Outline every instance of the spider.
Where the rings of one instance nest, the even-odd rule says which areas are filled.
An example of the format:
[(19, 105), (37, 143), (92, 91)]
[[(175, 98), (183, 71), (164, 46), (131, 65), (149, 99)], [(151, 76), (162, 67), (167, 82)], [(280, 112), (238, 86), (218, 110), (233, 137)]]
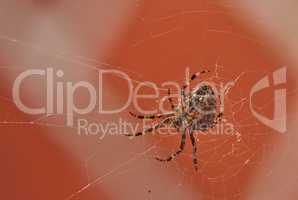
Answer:
[(172, 111), (168, 113), (152, 115), (137, 115), (131, 112), (129, 113), (134, 117), (141, 119), (160, 119), (160, 122), (156, 125), (135, 134), (128, 134), (125, 136), (140, 136), (157, 130), (167, 125), (171, 127), (176, 128), (177, 131), (182, 133), (180, 145), (178, 150), (166, 158), (162, 158), (156, 157), (157, 160), (163, 162), (168, 162), (172, 160), (182, 153), (185, 147), (186, 137), (188, 132), (192, 146), (192, 158), (194, 166), (196, 171), (198, 170), (198, 163), (196, 154), (197, 150), (197, 142), (194, 136), (194, 131), (199, 131), (204, 132), (214, 127), (221, 118), (223, 114), (222, 112), (217, 113), (218, 108), (216, 95), (212, 87), (207, 84), (203, 84), (197, 88), (193, 89), (187, 93), (186, 90), (189, 89), (190, 83), (200, 76), (200, 75), (211, 71), (208, 70), (203, 70), (203, 71), (193, 74), (190, 79), (186, 81), (181, 90), (180, 100), (177, 106), (174, 102), (170, 96), (171, 92), (168, 88), (168, 93), (169, 97), (167, 98), (171, 106)]

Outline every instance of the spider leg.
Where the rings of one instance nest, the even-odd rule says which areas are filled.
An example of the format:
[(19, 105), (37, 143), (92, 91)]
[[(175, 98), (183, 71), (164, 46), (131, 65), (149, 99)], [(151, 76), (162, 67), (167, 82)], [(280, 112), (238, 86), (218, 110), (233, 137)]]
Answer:
[(192, 75), (190, 79), (191, 82), (201, 75), (202, 74), (209, 72), (211, 71), (208, 70), (205, 70), (198, 72)]
[[(192, 82), (202, 74), (210, 72), (210, 70), (204, 70), (199, 72), (198, 72), (192, 75), (190, 79), (189, 84), (189, 86), (191, 82)], [(189, 102), (190, 102), (193, 96), (193, 92), (192, 90), (189, 94)]]
[(216, 120), (221, 120), (222, 116), (223, 116), (223, 112), (221, 112), (217, 115)]
[(190, 133), (190, 137), (193, 149), (192, 157), (194, 166), (196, 171), (198, 170), (198, 163), (196, 154), (197, 150), (197, 143), (193, 134), (193, 132), (191, 129)]
[(157, 157), (156, 156), (156, 160), (163, 162), (168, 162), (175, 158), (176, 157), (184, 150), (186, 138), (186, 129), (185, 127), (182, 133), (181, 141), (179, 149), (174, 153), (170, 156), (168, 158), (164, 159)]
[(154, 126), (144, 130), (144, 131), (136, 133), (137, 134), (125, 134), (125, 136), (140, 136), (145, 134), (148, 133), (158, 130), (160, 128), (164, 127), (166, 123), (167, 124), (168, 124), (172, 122), (174, 120), (170, 117), (168, 118), (167, 118), (161, 121), (161, 122)]
[(181, 99), (180, 97), (181, 105), (181, 111), (184, 112), (185, 111), (186, 103), (186, 96), (185, 92), (188, 87), (188, 84), (187, 84), (183, 85), (183, 86), (181, 90)]
[(173, 111), (174, 111), (175, 107), (175, 105), (172, 98), (170, 97), (171, 93), (170, 89), (168, 89), (168, 97), (169, 95), (168, 100), (169, 102)]
[(193, 81), (202, 74), (209, 72), (211, 71), (207, 70), (205, 70), (198, 72), (192, 75), (190, 79), (191, 80), (186, 80), (186, 81), (182, 88), (181, 93), (182, 109), (183, 112), (185, 109), (185, 104), (187, 103), (187, 97), (189, 101), (188, 102), (189, 103), (191, 102), (192, 94), (192, 92), (189, 92), (187, 96), (186, 96), (185, 92), (187, 88), (189, 88), (190, 85), (192, 81)]
[(150, 119), (161, 118), (167, 116), (167, 117), (173, 115), (172, 113), (161, 114), (151, 115), (138, 115), (132, 112), (129, 112), (129, 114), (136, 118), (141, 119)]
[(218, 125), (218, 121), (219, 122), (222, 120), (223, 112), (221, 112), (218, 114), (217, 115), (213, 123), (213, 127), (212, 125), (213, 128), (217, 123)]

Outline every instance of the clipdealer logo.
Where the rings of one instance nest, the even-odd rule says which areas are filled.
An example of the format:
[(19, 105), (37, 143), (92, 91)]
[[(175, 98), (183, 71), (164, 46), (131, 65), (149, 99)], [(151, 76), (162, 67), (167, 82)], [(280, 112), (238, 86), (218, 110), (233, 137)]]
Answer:
[[(64, 74), (63, 70), (59, 69), (55, 71), (53, 68), (47, 68), (45, 69), (30, 69), (19, 74), (14, 82), (12, 94), (14, 102), (18, 109), (27, 114), (34, 115), (45, 114), (49, 115), (58, 114), (66, 114), (66, 125), (70, 127), (74, 127), (74, 117), (76, 114), (83, 115), (95, 111), (101, 114), (114, 114), (123, 112), (125, 110), (133, 103), (134, 108), (139, 112), (145, 114), (155, 114), (159, 111), (163, 113), (169, 112), (164, 104), (168, 97), (164, 97), (159, 101), (159, 105), (155, 109), (149, 110), (142, 109), (138, 102), (139, 99), (153, 99), (160, 98), (160, 91), (158, 87), (155, 83), (147, 81), (138, 83), (138, 84), (135, 88), (130, 77), (125, 73), (121, 71), (112, 69), (98, 71), (98, 87), (97, 89), (90, 83), (86, 81), (79, 81), (75, 83), (68, 81), (54, 81), (58, 78), (63, 78)], [(287, 129), (286, 124), (286, 88), (280, 89), (276, 89), (274, 93), (274, 115), (272, 120), (258, 113), (254, 108), (252, 101), (254, 94), (270, 87), (269, 77), (265, 76), (252, 87), (249, 94), (249, 107), (253, 116), (265, 125), (281, 133), (285, 133)], [(113, 75), (127, 81), (128, 97), (126, 102), (119, 108), (111, 110), (105, 110), (103, 104), (103, 76), (107, 74)], [(23, 103), (20, 93), (22, 84), (28, 79), (34, 76), (43, 77), (46, 84), (46, 101), (42, 107), (38, 108), (33, 108)], [(221, 83), (219, 88), (216, 87), (219, 85), (208, 81), (208, 85), (212, 85), (216, 92), (221, 98), (221, 105), (220, 110), (224, 111), (224, 100), (225, 92), (236, 84), (233, 80), (225, 84)], [(88, 91), (90, 97), (89, 100), (88, 105), (82, 108), (75, 105), (75, 93), (80, 88)], [(286, 83), (286, 67), (283, 67), (273, 72), (273, 86), (275, 86)], [(177, 82), (171, 81), (161, 83), (161, 87), (175, 88), (177, 92), (169, 97), (179, 99), (180, 97), (181, 87)], [(148, 87), (153, 88), (154, 94), (139, 94), (139, 91), (144, 87)], [(186, 78), (189, 72), (187, 68)]]

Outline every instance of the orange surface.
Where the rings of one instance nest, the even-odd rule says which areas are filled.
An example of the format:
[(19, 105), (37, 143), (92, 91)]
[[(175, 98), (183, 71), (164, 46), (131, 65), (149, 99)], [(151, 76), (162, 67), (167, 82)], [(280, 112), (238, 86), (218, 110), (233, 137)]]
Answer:
[[(166, 156), (178, 147), (180, 135), (168, 137), (157, 135), (146, 136), (131, 141), (124, 137), (109, 137), (101, 141), (95, 136), (78, 136), (73, 129), (60, 125), (65, 122), (63, 116), (51, 117), (41, 121), (42, 125), (17, 123), (7, 124), (3, 122), (26, 122), (36, 118), (21, 113), (12, 102), (11, 89), (14, 78), (23, 69), (13, 70), (2, 69), (0, 76), (0, 108), (1, 134), (0, 151), (2, 156), (0, 169), (1, 173), (0, 190), (1, 199), (44, 199), (122, 199), (127, 199), (131, 193), (131, 199), (170, 199), (171, 195), (179, 197), (191, 190), (191, 194), (184, 199), (224, 199), (229, 200), (245, 198), (255, 180), (257, 175), (265, 178), (274, 172), (267, 163), (271, 156), (286, 157), (287, 153), (285, 149), (280, 150), (277, 146), (288, 143), (288, 136), (280, 134), (261, 124), (251, 115), (247, 100), (251, 87), (260, 79), (282, 66), (292, 66), (279, 53), (276, 49), (272, 49), (271, 42), (262, 37), (253, 25), (245, 24), (230, 9), (212, 1), (190, 1), (167, 0), (163, 1), (144, 1), (136, 3), (138, 9), (124, 27), (124, 31), (115, 40), (111, 48), (97, 59), (111, 65), (108, 69), (118, 66), (135, 80), (144, 81), (148, 80), (158, 84), (173, 80), (183, 83), (185, 68), (189, 67), (192, 73), (205, 69), (212, 71), (202, 79), (213, 80), (217, 83), (238, 80), (226, 97), (224, 115), (226, 120), (233, 123), (243, 138), (239, 143), (236, 137), (226, 136), (198, 135), (199, 143), (198, 157), (199, 161), (199, 172), (195, 174), (191, 160), (191, 145), (188, 141), (185, 153), (173, 162), (166, 164), (157, 162), (153, 156)], [(126, 96), (126, 91), (121, 82), (107, 80), (108, 85), (104, 98), (110, 105), (118, 105)], [(261, 107), (260, 112), (268, 116), (272, 115), (272, 88), (256, 97), (254, 103)], [(65, 79), (80, 80), (80, 73), (86, 69), (89, 83), (97, 84), (96, 73), (90, 69), (82, 68), (71, 68), (64, 71), (70, 75)], [(99, 122), (116, 120), (121, 116), (130, 121), (134, 120), (126, 113), (135, 108), (131, 105), (127, 112), (111, 116), (99, 115), (94, 112), (85, 116)], [(288, 102), (291, 107), (295, 102), (295, 74), (288, 68)], [(24, 94), (26, 100), (38, 104), (44, 97), (43, 90), (46, 86), (36, 84), (34, 91), (37, 95), (34, 97)], [(142, 102), (147, 109), (157, 106), (156, 102)], [(89, 99), (84, 92), (77, 102), (84, 103)], [(171, 184), (164, 185), (156, 180), (168, 179)], [(9, 57), (3, 55), (3, 65), (9, 63)], [(14, 47), (8, 51), (13, 54), (19, 47)], [(160, 179), (147, 178), (155, 173)], [(289, 111), (289, 119), (294, 114), (294, 109)], [(100, 44), (93, 52), (101, 51)], [(60, 65), (68, 61), (56, 62)], [(242, 105), (240, 99), (246, 99)], [(127, 196), (126, 191), (130, 191)]]

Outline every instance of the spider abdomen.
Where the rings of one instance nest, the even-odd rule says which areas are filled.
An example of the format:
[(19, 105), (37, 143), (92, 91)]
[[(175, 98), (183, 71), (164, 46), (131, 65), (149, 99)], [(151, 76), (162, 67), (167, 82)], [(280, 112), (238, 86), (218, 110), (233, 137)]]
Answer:
[(191, 99), (190, 106), (190, 111), (191, 113), (195, 113), (196, 118), (192, 120), (192, 125), (191, 125), (193, 130), (203, 131), (207, 131), (208, 129), (213, 127), (216, 119), (217, 102), (215, 93), (212, 87), (208, 85), (203, 85), (196, 89), (193, 93), (193, 98)]

